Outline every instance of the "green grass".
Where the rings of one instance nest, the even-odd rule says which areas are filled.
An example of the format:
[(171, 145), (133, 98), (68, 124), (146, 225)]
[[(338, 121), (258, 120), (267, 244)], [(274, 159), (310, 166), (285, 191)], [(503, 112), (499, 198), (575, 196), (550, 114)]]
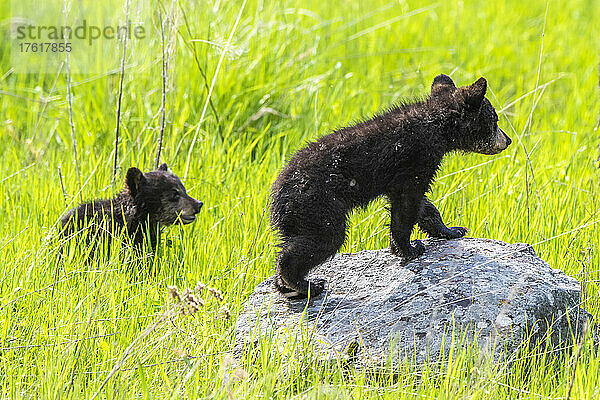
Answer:
[[(457, 84), (467, 85), (483, 74), (489, 81), (489, 98), (501, 113), (500, 124), (515, 143), (501, 156), (453, 155), (447, 158), (430, 194), (449, 224), (469, 226), (471, 236), (530, 243), (549, 264), (581, 280), (584, 265), (589, 271), (585, 306), (597, 319), (600, 315), (598, 281), (600, 260), (598, 140), (598, 61), (600, 9), (594, 1), (544, 2), (423, 2), (409, 1), (330, 2), (310, 0), (285, 3), (256, 1), (246, 3), (218, 73), (211, 99), (218, 114), (220, 129), (210, 106), (199, 121), (208, 96), (199, 64), (210, 85), (221, 55), (220, 48), (190, 39), (203, 39), (225, 46), (240, 11), (242, 2), (180, 2), (177, 44), (171, 63), (166, 106), (167, 120), (162, 158), (181, 177), (189, 167), (184, 183), (192, 196), (205, 202), (197, 223), (167, 230), (159, 258), (134, 261), (126, 248), (111, 253), (111, 258), (86, 264), (80, 248), (67, 247), (64, 267), (57, 268), (56, 224), (63, 212), (80, 200), (71, 141), (65, 74), (18, 74), (11, 70), (8, 25), (2, 24), (0, 52), (0, 374), (2, 398), (91, 398), (133, 342), (131, 356), (100, 391), (100, 398), (257, 398), (432, 398), (445, 399), (566, 398), (575, 367), (572, 398), (596, 398), (600, 392), (600, 358), (587, 341), (577, 361), (573, 354), (558, 358), (525, 351), (522, 361), (492, 369), (472, 351), (456, 354), (442, 366), (403, 366), (395, 378), (374, 379), (359, 371), (317, 366), (311, 353), (301, 357), (250, 355), (237, 365), (229, 360), (236, 318), (254, 286), (273, 273), (276, 240), (268, 225), (267, 203), (270, 186), (286, 159), (303, 143), (402, 99), (426, 95), (434, 75), (450, 72)], [(73, 115), (84, 199), (109, 195), (120, 189), (121, 182), (111, 184), (119, 72), (103, 75), (73, 76)], [(154, 166), (162, 89), (159, 36), (154, 34), (150, 53), (129, 59), (124, 79), (121, 140), (119, 146), (120, 178), (130, 165), (148, 170)], [(232, 313), (230, 321), (220, 317), (215, 299), (193, 316), (179, 316), (142, 335), (166, 308), (166, 286), (193, 287), (199, 280), (221, 290)], [(380, 201), (353, 215), (344, 252), (387, 247), (385, 203)], [(2, 3), (0, 19), (9, 18), (8, 5)], [(189, 150), (196, 131), (198, 135), (187, 167)], [(60, 169), (67, 197), (62, 196)]]

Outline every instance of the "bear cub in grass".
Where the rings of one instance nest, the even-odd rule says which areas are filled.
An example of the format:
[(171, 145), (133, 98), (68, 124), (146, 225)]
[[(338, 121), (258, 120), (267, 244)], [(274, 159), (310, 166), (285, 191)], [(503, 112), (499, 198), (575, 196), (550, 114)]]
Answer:
[(280, 173), (272, 187), (271, 222), (280, 235), (281, 243), (277, 259), (276, 286), (281, 293), (290, 298), (305, 298), (310, 290), (311, 297), (317, 296), (324, 291), (324, 281), (309, 282), (305, 278), (309, 271), (335, 254), (344, 243), (347, 224), (347, 216), (352, 209), (366, 205), (379, 196), (385, 196), (390, 202), (390, 248), (393, 253), (409, 260), (420, 256), (426, 250), (420, 241), (410, 242), (410, 235), (415, 224), (429, 236), (439, 238), (458, 238), (464, 236), (468, 229), (461, 227), (447, 227), (433, 204), (425, 197), (445, 154), (455, 151), (496, 154), (507, 148), (512, 141), (498, 126), (498, 117), (492, 105), (485, 97), (487, 82), (483, 77), (469, 86), (457, 88), (451, 78), (440, 74), (434, 79), (430, 95), (421, 101), (403, 103), (358, 124), (340, 129), (308, 144), (294, 155)]
[(169, 171), (167, 165), (163, 163), (154, 171), (143, 173), (136, 167), (129, 168), (126, 174), (124, 190), (111, 199), (99, 199), (84, 203), (68, 211), (62, 218), (63, 235), (67, 237), (72, 235), (81, 230), (86, 229), (88, 237), (99, 234), (110, 237), (117, 236), (123, 229), (133, 240), (135, 247), (141, 246), (146, 236), (154, 253), (156, 251), (160, 228), (178, 223), (187, 224), (194, 222), (203, 203), (189, 196), (180, 179)]

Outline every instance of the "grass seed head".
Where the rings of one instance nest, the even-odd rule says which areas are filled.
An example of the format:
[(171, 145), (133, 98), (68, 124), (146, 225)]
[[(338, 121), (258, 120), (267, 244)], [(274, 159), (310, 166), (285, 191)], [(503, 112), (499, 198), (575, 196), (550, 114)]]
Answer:
[(221, 290), (215, 289), (217, 288), (207, 287), (208, 291), (219, 301), (223, 301), (223, 297), (220, 291)]
[(205, 304), (203, 300), (193, 293), (193, 291), (188, 288), (186, 288), (183, 293), (182, 298), (181, 310), (182, 314), (187, 315), (195, 313), (199, 310), (199, 308), (204, 306)]
[(207, 286), (200, 282), (198, 282), (195, 288), (195, 291), (199, 293), (201, 293), (206, 287)]
[(175, 286), (168, 286), (168, 293), (171, 298), (176, 302), (180, 302), (181, 301), (181, 297), (177, 287)]
[(230, 320), (231, 318), (231, 312), (229, 309), (227, 304), (224, 304), (219, 310), (219, 314), (226, 320)]

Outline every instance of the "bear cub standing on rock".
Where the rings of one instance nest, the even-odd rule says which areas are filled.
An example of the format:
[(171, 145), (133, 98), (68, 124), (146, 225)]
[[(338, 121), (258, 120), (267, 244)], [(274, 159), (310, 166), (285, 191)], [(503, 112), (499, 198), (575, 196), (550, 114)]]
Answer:
[(390, 203), (390, 248), (392, 252), (409, 260), (420, 256), (426, 250), (420, 241), (410, 242), (410, 235), (415, 224), (430, 236), (440, 238), (458, 238), (465, 235), (467, 228), (446, 226), (436, 208), (425, 196), (446, 153), (457, 151), (496, 154), (507, 148), (512, 141), (498, 126), (498, 117), (492, 105), (485, 97), (487, 82), (483, 77), (469, 86), (457, 88), (451, 78), (441, 74), (434, 79), (429, 97), (422, 101), (401, 104), (358, 124), (340, 129), (307, 145), (295, 154), (281, 172), (272, 187), (271, 223), (278, 230), (282, 242), (277, 260), (276, 287), (284, 295), (291, 298), (305, 298), (309, 291), (313, 298), (324, 291), (324, 281), (310, 282), (304, 278), (310, 270), (335, 254), (344, 243), (348, 213), (354, 208), (364, 206), (379, 196), (386, 196)]
[(133, 244), (137, 247), (142, 245), (147, 234), (153, 253), (156, 249), (160, 226), (168, 226), (177, 223), (188, 224), (195, 221), (195, 216), (200, 210), (203, 203), (187, 195), (186, 190), (179, 178), (168, 171), (167, 165), (163, 163), (154, 171), (143, 173), (136, 167), (129, 168), (126, 174), (124, 190), (111, 199), (99, 199), (90, 201), (68, 211), (62, 218), (63, 235), (67, 237), (87, 227), (88, 231), (88, 237), (97, 233), (108, 236), (108, 240), (125, 229), (126, 234), (133, 238)]

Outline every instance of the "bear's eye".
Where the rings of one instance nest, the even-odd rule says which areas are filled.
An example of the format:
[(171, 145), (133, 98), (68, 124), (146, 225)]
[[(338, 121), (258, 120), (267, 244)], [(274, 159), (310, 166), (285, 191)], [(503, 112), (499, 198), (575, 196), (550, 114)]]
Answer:
[(178, 192), (174, 192), (170, 194), (169, 200), (174, 202), (179, 200), (179, 194)]

